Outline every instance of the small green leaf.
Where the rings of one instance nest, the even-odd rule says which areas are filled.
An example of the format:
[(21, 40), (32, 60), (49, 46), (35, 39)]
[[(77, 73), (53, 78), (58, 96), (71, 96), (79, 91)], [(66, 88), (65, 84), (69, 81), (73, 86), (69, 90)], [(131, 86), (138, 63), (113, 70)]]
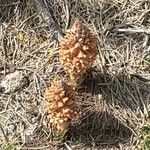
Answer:
[(145, 56), (144, 60), (150, 62), (150, 55), (149, 54)]
[(141, 128), (141, 132), (144, 134), (150, 134), (150, 125), (145, 125)]
[(53, 132), (53, 136), (54, 140), (62, 140), (64, 136), (64, 133)]
[(0, 149), (1, 150), (16, 150), (16, 148), (12, 145), (14, 144), (6, 143), (5, 144), (4, 143)]

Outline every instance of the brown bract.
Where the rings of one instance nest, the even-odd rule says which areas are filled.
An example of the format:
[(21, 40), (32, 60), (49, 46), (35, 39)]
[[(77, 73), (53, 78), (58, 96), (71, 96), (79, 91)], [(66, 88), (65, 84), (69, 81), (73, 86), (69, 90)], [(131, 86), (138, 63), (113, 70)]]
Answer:
[(72, 120), (76, 119), (77, 115), (77, 113), (75, 109), (75, 103), (74, 105), (75, 98), (75, 94), (71, 87), (67, 85), (67, 84), (62, 81), (58, 80), (59, 81), (54, 81), (51, 86), (51, 87), (48, 88), (45, 93), (45, 100), (46, 98), (45, 105), (45, 111), (48, 115), (47, 116), (48, 121), (52, 124), (53, 128), (58, 132), (64, 133), (67, 129), (70, 122)]
[(90, 68), (94, 61), (97, 55), (98, 44), (97, 43), (97, 39), (87, 27), (78, 19), (74, 22), (74, 23), (72, 27), (66, 31), (66, 35), (64, 37), (60, 42), (60, 50), (59, 55), (61, 64), (66, 72), (69, 79), (72, 83), (78, 84), (79, 81), (88, 68)]

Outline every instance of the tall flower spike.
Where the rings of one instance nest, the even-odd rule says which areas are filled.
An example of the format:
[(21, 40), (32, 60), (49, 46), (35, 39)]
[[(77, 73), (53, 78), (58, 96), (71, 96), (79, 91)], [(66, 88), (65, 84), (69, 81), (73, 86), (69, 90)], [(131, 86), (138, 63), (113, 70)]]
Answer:
[(97, 39), (87, 27), (78, 19), (74, 22), (74, 23), (71, 29), (69, 29), (66, 31), (66, 35), (64, 37), (60, 42), (60, 49), (59, 56), (61, 64), (66, 72), (67, 74), (67, 76), (71, 84), (75, 86), (79, 85), (81, 80), (82, 80), (83, 75), (86, 71), (86, 70), (90, 68), (96, 58), (97, 54), (98, 46)]
[(54, 129), (57, 133), (64, 133), (67, 131), (68, 127), (69, 124), (71, 120), (75, 120), (77, 116), (77, 112), (76, 111), (74, 101), (75, 103), (75, 94), (72, 88), (68, 85), (62, 81), (60, 80), (55, 80), (52, 84), (45, 92), (45, 111), (48, 115), (47, 116), (48, 122), (51, 123)]

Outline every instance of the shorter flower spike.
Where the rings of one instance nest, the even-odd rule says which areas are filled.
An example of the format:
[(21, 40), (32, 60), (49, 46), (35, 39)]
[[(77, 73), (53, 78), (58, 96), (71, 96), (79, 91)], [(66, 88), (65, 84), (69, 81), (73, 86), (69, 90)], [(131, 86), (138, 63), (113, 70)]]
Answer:
[(71, 120), (75, 120), (77, 117), (77, 113), (76, 111), (74, 101), (75, 103), (75, 93), (71, 87), (64, 82), (60, 80), (55, 80), (52, 84), (45, 92), (45, 111), (47, 114), (47, 118), (49, 123), (51, 123), (54, 129), (59, 133), (64, 133), (67, 131), (68, 127), (69, 124)]

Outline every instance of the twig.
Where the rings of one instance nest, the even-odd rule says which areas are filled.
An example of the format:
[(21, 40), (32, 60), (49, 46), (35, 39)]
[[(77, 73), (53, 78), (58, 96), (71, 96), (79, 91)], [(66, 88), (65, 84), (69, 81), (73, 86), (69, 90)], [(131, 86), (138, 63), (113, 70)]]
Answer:
[(70, 13), (68, 5), (68, 0), (65, 0), (64, 2), (64, 6), (66, 18), (66, 26), (65, 28), (66, 30), (69, 26), (70, 22)]
[(54, 145), (46, 145), (48, 146), (37, 147), (33, 146), (35, 147), (24, 147), (20, 149), (24, 150), (28, 150), (26, 149), (31, 150), (41, 150), (51, 148), (53, 146), (54, 148)]
[(148, 35), (146, 35), (145, 38), (143, 45), (143, 47), (147, 47), (145, 46), (150, 45), (150, 36)]
[(0, 122), (0, 129), (2, 133), (6, 143), (8, 143), (8, 139), (6, 135), (2, 126)]
[(55, 17), (54, 16), (53, 10), (50, 8), (48, 8), (45, 2), (45, 0), (35, 0), (36, 6), (38, 11), (41, 15), (43, 19), (47, 24), (48, 25), (53, 37), (58, 40), (63, 37), (63, 32), (59, 25), (58, 24), (58, 23)]
[(22, 3), (20, 2), (13, 2), (15, 3), (5, 4), (1, 4), (0, 7), (5, 7), (15, 5)]
[(6, 47), (7, 43), (5, 38), (5, 34), (4, 37), (2, 40), (2, 46), (3, 44), (2, 50), (4, 57), (4, 62), (5, 60), (4, 65), (4, 75), (6, 75), (6, 71), (7, 61), (7, 55), (8, 57), (7, 52), (7, 48)]
[(65, 142), (64, 144), (68, 150), (72, 150), (72, 148)]
[(150, 29), (146, 29), (142, 28), (144, 29), (140, 28), (129, 28), (127, 29), (116, 29), (116, 31), (121, 32), (125, 32), (138, 33), (143, 33), (150, 34)]

